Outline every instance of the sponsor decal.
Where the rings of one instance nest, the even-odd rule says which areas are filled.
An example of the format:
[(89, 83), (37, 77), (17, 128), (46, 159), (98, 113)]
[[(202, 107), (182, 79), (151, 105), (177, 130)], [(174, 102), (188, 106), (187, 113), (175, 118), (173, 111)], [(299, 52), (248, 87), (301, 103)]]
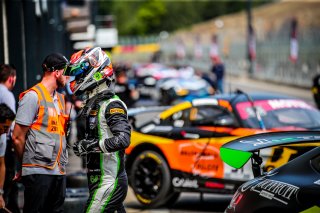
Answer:
[[(310, 105), (309, 105), (305, 102), (300, 100), (296, 100), (292, 99), (293, 100), (287, 99), (277, 99), (273, 100), (265, 100), (255, 101), (254, 104), (259, 114), (263, 116), (267, 114), (269, 111), (281, 109), (290, 109), (294, 108), (303, 109), (313, 109), (315, 108)], [(255, 114), (252, 108), (252, 104), (249, 102), (241, 102), (236, 105), (236, 107), (238, 111), (241, 118), (245, 120), (251, 117), (255, 117)]]
[(190, 165), (191, 173), (195, 175), (201, 174), (202, 176), (213, 177), (219, 178), (223, 176), (223, 163), (219, 156), (219, 149), (216, 147), (211, 145), (207, 145), (204, 143), (183, 143), (178, 146), (179, 155), (181, 156), (181, 161), (186, 165)]
[[(252, 191), (259, 193), (259, 195), (266, 198), (271, 200), (275, 200), (282, 203), (286, 205), (288, 204), (288, 200), (289, 202), (293, 196), (294, 198), (299, 189), (299, 187), (286, 183), (278, 181), (266, 179), (252, 186), (256, 181), (254, 181), (247, 185), (243, 185), (241, 189), (243, 191), (247, 190), (249, 187), (251, 192)], [(251, 183), (251, 188), (250, 186)]]
[(99, 180), (99, 176), (97, 175), (91, 175), (90, 178), (90, 182), (91, 184), (95, 183)]
[(93, 76), (93, 80), (94, 79), (97, 81), (101, 80), (103, 76), (102, 75), (100, 72), (96, 72)]
[(240, 140), (239, 142), (241, 143), (250, 144), (254, 146), (265, 145), (271, 143), (272, 143), (272, 141), (267, 139), (258, 139), (256, 140), (249, 141), (245, 140)]
[(91, 116), (96, 116), (98, 111), (96, 110), (91, 110), (90, 113)]
[(208, 105), (218, 105), (218, 100), (216, 99), (208, 99), (204, 98), (202, 99), (196, 99), (192, 100), (192, 102), (193, 106), (197, 106)]
[(318, 136), (301, 136), (297, 137), (289, 137), (285, 138), (269, 139), (261, 139), (245, 140), (241, 140), (238, 142), (246, 144), (250, 144), (254, 146), (257, 146), (269, 144), (273, 143), (274, 145), (276, 144), (280, 144), (286, 141), (292, 142), (295, 141), (300, 141), (315, 140), (320, 139), (320, 137)]
[(114, 108), (110, 109), (110, 114), (120, 113), (121, 114), (125, 114), (123, 109), (119, 108)]
[(271, 193), (264, 190), (262, 190), (259, 195), (268, 199), (272, 200), (272, 199), (274, 196), (275, 195)]
[(212, 171), (210, 170), (217, 171), (219, 169), (219, 165), (211, 164), (205, 164), (207, 163), (202, 164), (198, 163), (200, 164), (195, 164), (195, 168), (193, 168), (199, 170), (203, 170)]
[(226, 164), (224, 164), (224, 178), (228, 179), (232, 179), (237, 180), (246, 181), (250, 180), (254, 178), (252, 172), (251, 165), (251, 161), (250, 161), (244, 165), (245, 166), (239, 169), (235, 169)]
[(182, 143), (184, 144), (180, 144), (178, 148), (181, 156), (187, 156), (192, 157), (190, 156), (197, 157), (201, 152), (201, 157), (203, 158), (210, 159), (214, 159), (219, 158), (219, 151), (218, 149), (214, 147), (209, 145), (207, 146), (205, 146), (205, 144), (186, 143)]
[(176, 177), (175, 176), (172, 180), (172, 182), (173, 186), (177, 187), (188, 188), (198, 188), (199, 186), (197, 180), (193, 180), (186, 178), (187, 179)]
[(298, 100), (269, 100), (268, 103), (271, 107), (273, 109), (291, 108), (301, 108), (312, 109), (312, 107), (306, 103), (302, 101)]

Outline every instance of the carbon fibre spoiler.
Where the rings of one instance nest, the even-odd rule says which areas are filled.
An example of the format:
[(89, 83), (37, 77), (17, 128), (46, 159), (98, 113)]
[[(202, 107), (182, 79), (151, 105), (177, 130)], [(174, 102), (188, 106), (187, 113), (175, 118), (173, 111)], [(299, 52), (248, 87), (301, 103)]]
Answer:
[(252, 157), (254, 152), (256, 152), (261, 149), (277, 146), (286, 145), (300, 144), (315, 143), (315, 147), (320, 145), (320, 131), (284, 131), (282, 132), (263, 133), (244, 137), (233, 140), (221, 146), (220, 151), (220, 155), (223, 161), (229, 165), (235, 168), (240, 168)]

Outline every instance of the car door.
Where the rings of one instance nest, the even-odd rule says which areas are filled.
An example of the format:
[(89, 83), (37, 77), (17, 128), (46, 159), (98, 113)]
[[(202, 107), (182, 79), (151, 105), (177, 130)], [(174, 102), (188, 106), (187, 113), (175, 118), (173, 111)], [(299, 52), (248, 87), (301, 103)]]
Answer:
[[(196, 175), (211, 177), (222, 177), (223, 170), (221, 170), (223, 164), (219, 156), (219, 149), (222, 143), (217, 143), (216, 140), (211, 140), (214, 138), (229, 137), (228, 130), (231, 131), (236, 124), (230, 112), (223, 107), (210, 105), (204, 105), (200, 106), (194, 106), (174, 113), (161, 121), (160, 125), (165, 126), (172, 124), (171, 137), (175, 139), (174, 147), (176, 151), (175, 156), (175, 160), (173, 163), (173, 168)], [(225, 132), (221, 131), (225, 127)]]

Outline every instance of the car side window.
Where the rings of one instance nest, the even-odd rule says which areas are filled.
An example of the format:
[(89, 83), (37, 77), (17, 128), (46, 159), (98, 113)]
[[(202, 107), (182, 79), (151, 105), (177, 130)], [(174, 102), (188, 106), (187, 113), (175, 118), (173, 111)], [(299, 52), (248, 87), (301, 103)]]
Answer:
[(192, 127), (201, 125), (204, 126), (237, 126), (236, 122), (233, 116), (227, 109), (218, 106), (214, 106), (203, 106), (193, 107), (185, 110), (179, 111), (173, 114), (167, 118), (161, 121), (160, 125), (171, 125), (175, 127)]
[(231, 113), (225, 109), (221, 107), (217, 106), (202, 106), (198, 107), (194, 107), (192, 109), (191, 107), (189, 119), (190, 117), (190, 121), (189, 123), (193, 126), (201, 125), (210, 126), (230, 126), (230, 124), (235, 124), (235, 121)]
[(161, 121), (160, 125), (171, 125), (175, 127), (182, 127), (189, 126), (190, 124), (189, 116), (190, 110), (191, 109), (185, 109), (187, 110), (183, 110), (173, 113), (172, 115), (165, 119)]
[(226, 113), (223, 109), (219, 107), (207, 106), (201, 106), (199, 107), (193, 107), (190, 111), (190, 122), (192, 126), (202, 125), (211, 126), (215, 125), (215, 121), (218, 117), (226, 115)]

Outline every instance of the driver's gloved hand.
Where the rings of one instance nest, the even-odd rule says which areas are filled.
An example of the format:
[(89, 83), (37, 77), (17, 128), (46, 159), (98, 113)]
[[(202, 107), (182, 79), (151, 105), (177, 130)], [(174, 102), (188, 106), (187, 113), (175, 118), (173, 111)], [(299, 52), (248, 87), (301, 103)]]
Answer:
[(90, 153), (94, 153), (101, 152), (99, 145), (99, 141), (96, 139), (84, 139), (79, 141), (78, 141), (74, 143), (73, 148), (74, 153), (78, 156), (82, 156)]

